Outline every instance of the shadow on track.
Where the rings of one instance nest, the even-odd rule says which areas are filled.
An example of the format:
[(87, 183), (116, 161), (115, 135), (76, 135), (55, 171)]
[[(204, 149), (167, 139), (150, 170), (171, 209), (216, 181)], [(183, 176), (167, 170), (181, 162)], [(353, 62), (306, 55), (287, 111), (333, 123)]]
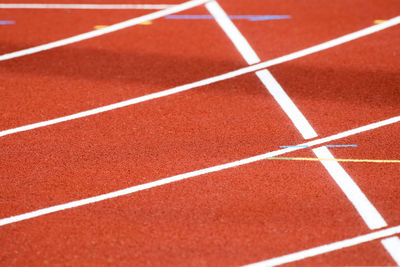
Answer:
[(84, 80), (105, 81), (114, 82), (118, 84), (146, 84), (161, 85), (163, 89), (195, 81), (245, 66), (245, 64), (239, 57), (237, 61), (221, 60), (209, 57), (206, 52), (199, 52), (199, 56), (193, 57), (182, 53), (174, 55), (157, 53), (144, 53), (141, 51), (127, 53), (107, 50), (82, 48), (76, 48), (71, 47), (63, 47), (52, 50), (7, 61), (0, 62), (0, 68), (2, 72), (14, 73), (18, 76), (24, 74), (33, 74), (38, 77), (52, 77), (63, 76), (75, 80)]

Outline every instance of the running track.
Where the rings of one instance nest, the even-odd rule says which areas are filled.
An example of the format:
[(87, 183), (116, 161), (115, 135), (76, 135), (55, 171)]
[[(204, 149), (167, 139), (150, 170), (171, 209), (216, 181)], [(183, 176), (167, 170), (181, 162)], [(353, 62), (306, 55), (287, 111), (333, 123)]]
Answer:
[[(259, 263), (264, 266), (284, 264), (304, 266), (347, 265), (391, 266), (400, 264), (400, 152), (399, 145), (400, 123), (399, 50), (400, 36), (399, 1), (251, 0), (188, 1), (165, 0), (157, 7), (109, 9), (33, 8), (7, 8), (0, 4), (0, 20), (15, 21), (15, 24), (0, 25), (0, 182), (0, 264), (4, 266), (83, 265), (188, 266), (235, 266)], [(263, 21), (230, 20), (228, 15), (290, 15), (291, 19)], [(213, 15), (216, 20), (167, 20), (164, 15), (179, 14)], [(356, 148), (328, 148), (323, 145), (357, 144)], [(323, 158), (331, 161), (292, 160), (293, 158)], [(88, 34), (97, 25), (115, 25)], [(110, 4), (93, 0), (74, 4)], [(149, 4), (135, 0), (117, 4)], [(279, 146), (299, 144), (310, 146), (283, 148)], [(364, 162), (339, 161), (335, 159), (360, 159)], [(22, 3), (47, 3), (30, 0)], [(291, 159), (269, 159), (274, 156)], [(152, 24), (139, 24), (150, 19)], [(379, 25), (374, 20), (387, 20)], [(369, 163), (367, 159), (383, 160)]]

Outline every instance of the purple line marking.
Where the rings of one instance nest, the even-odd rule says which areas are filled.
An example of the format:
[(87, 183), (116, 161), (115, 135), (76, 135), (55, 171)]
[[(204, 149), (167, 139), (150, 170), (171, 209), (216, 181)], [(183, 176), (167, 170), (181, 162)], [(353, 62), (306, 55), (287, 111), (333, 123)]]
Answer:
[[(278, 20), (281, 19), (288, 19), (292, 17), (289, 15), (229, 15), (229, 18), (234, 19), (239, 19), (253, 21)], [(169, 15), (164, 18), (169, 19), (192, 19), (196, 20), (207, 19), (214, 19), (214, 17), (210, 15)]]
[(6, 25), (15, 24), (15, 21), (11, 20), (0, 20), (0, 25)]
[(349, 145), (326, 145), (326, 147), (357, 147), (357, 145), (353, 144)]

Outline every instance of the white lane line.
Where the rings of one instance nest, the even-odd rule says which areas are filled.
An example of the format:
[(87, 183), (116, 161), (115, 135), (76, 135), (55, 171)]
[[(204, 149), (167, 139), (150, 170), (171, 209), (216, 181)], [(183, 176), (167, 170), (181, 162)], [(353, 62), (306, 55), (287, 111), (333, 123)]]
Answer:
[[(337, 161), (321, 161), (321, 162), (334, 180), (344, 193), (356, 209), (370, 229), (376, 229), (388, 226), (387, 224), (380, 214), (364, 194), (353, 180)], [(318, 158), (334, 159), (334, 158), (330, 151), (325, 147), (318, 147), (320, 148), (311, 149)]]
[[(161, 17), (200, 5), (210, 0), (193, 0), (194, 2), (190, 1), (168, 9), (159, 11), (140, 17), (116, 24), (112, 25), (108, 27), (82, 34), (58, 41), (18, 51), (6, 54), (0, 55), (0, 61), (6, 60), (23, 56), (66, 45), (115, 31)], [(365, 36), (385, 29), (396, 25), (400, 23), (400, 16), (398, 16), (379, 24), (371, 26), (356, 32), (354, 32), (321, 44), (289, 54), (285, 56), (277, 58), (274, 62), (270, 62), (274, 65), (289, 61), (333, 47)], [(237, 73), (245, 72), (242, 74), (262, 69), (270, 66), (269, 60), (237, 71)]]
[[(202, 86), (233, 78), (242, 75), (292, 60), (298, 58), (302, 57), (321, 50), (326, 49), (324, 43), (287, 55), (283, 56), (257, 64), (239, 69), (223, 74), (208, 78), (195, 82), (173, 88), (155, 93), (146, 95), (105, 106), (53, 119), (5, 130), (0, 131), (0, 137), (8, 135), (51, 125), (100, 113), (116, 109), (151, 100), (185, 91)], [(400, 16), (379, 24), (375, 25), (360, 31), (364, 33), (368, 30), (369, 34), (382, 30), (400, 23)], [(334, 40), (347, 40), (348, 38), (341, 37), (330, 41), (327, 43), (334, 43), (337, 45), (344, 43)], [(365, 35), (356, 34), (357, 32), (349, 35), (361, 37)], [(377, 28), (376, 26), (382, 25), (386, 25), (385, 27)]]
[(201, 86), (212, 83), (211, 79), (206, 79), (201, 81), (188, 84), (180, 86), (170, 89), (146, 95), (139, 97), (116, 103), (81, 112), (49, 120), (31, 124), (19, 127), (6, 130), (0, 131), (0, 137), (25, 131), (31, 130), (64, 122), (93, 115), (117, 109), (128, 106), (147, 101), (163, 97), (181, 92)]
[(205, 3), (210, 0), (191, 0), (172, 7), (139, 17), (131, 19), (96, 30), (88, 32), (64, 39), (57, 41), (22, 50), (5, 54), (0, 56), (0, 61), (2, 61), (27, 55), (32, 54), (51, 49), (67, 45), (99, 36), (127, 28), (147, 21), (152, 20), (172, 14), (198, 6)]
[(400, 239), (397, 237), (392, 237), (382, 240), (381, 241), (381, 242), (386, 249), (399, 267), (400, 265)]
[[(322, 163), (332, 177), (354, 206), (371, 230), (387, 226), (386, 222), (352, 179), (337, 161), (323, 161)], [(255, 73), (263, 83), (279, 104), (305, 139), (314, 138), (317, 134), (304, 116), (272, 75), (268, 70), (262, 70)], [(238, 30), (215, 0), (206, 5), (221, 27), (235, 45), (242, 48), (241, 52), (242, 56), (246, 59), (248, 53), (245, 52), (251, 51), (254, 55), (255, 53), (246, 40), (246, 46), (242, 46), (241, 43), (236, 43), (241, 38), (234, 38), (238, 35), (245, 40), (245, 39)], [(326, 147), (322, 147), (312, 150), (319, 158), (335, 159), (333, 156)]]
[[(387, 226), (387, 224), (380, 214), (352, 179), (337, 161), (322, 161), (323, 165), (356, 209), (370, 229), (375, 229)], [(315, 138), (317, 134), (308, 121), (293, 102), (270, 72), (266, 70), (257, 71), (256, 74), (284, 111), (288, 116), (295, 126), (305, 139)], [(244, 37), (235, 26), (227, 15), (215, 0), (205, 5), (225, 33), (235, 45), (245, 60), (250, 64), (255, 63), (259, 61), (258, 56)], [(335, 159), (326, 147), (312, 149), (318, 158), (322, 158)]]
[[(363, 29), (337, 38), (320, 44), (309, 48), (292, 53), (284, 57), (280, 58), (281, 59), (275, 63), (277, 64), (289, 61), (308, 55), (325, 50), (350, 41), (363, 37), (390, 27), (395, 26), (400, 23), (400, 16), (397, 16), (382, 23), (372, 26)], [(261, 70), (264, 67), (261, 67), (263, 63), (251, 66)], [(374, 27), (376, 26), (382, 26), (380, 27)], [(387, 24), (382, 25), (383, 23)], [(265, 68), (269, 66), (265, 66)]]
[[(285, 111), (289, 118), (306, 140), (318, 136), (304, 116), (293, 102), (287, 95), (279, 84), (268, 70), (263, 70), (256, 72), (256, 74), (284, 111)], [(217, 1), (212, 1), (205, 5), (209, 12), (215, 19), (217, 23), (232, 42), (246, 62), (250, 65), (260, 62), (260, 60), (258, 56), (247, 40), (241, 33), (218, 3)]]
[(171, 7), (176, 5), (162, 4), (42, 4), (20, 3), (9, 4), (7, 3), (0, 3), (0, 9), (163, 9)]
[(218, 24), (232, 42), (236, 48), (249, 65), (251, 65), (260, 62), (259, 58), (248, 42), (232, 22), (231, 20), (225, 12), (215, 0), (206, 4), (205, 6), (210, 13), (215, 19)]
[(400, 120), (400, 115), (386, 120), (374, 123), (350, 130), (330, 136), (311, 141), (292, 147), (282, 149), (231, 162), (186, 173), (161, 179), (156, 181), (134, 186), (120, 190), (96, 196), (49, 207), (18, 215), (6, 218), (0, 219), (0, 226), (9, 224), (29, 219), (48, 214), (64, 210), (82, 206), (101, 201), (127, 195), (136, 192), (160, 186), (186, 179), (235, 167), (241, 166), (263, 160), (272, 157), (318, 145), (335, 140), (377, 128), (387, 125), (399, 122)]
[(249, 267), (274, 266), (283, 264), (290, 263), (301, 260), (311, 257), (324, 254), (330, 252), (358, 245), (375, 240), (394, 235), (400, 233), (400, 225), (363, 235), (348, 239), (316, 247), (293, 253), (263, 261), (251, 264), (245, 266)]
[(267, 89), (287, 115), (292, 122), (303, 137), (305, 139), (309, 139), (313, 138), (317, 136), (317, 134), (308, 121), (290, 98), (269, 71), (265, 69), (256, 72), (256, 74)]

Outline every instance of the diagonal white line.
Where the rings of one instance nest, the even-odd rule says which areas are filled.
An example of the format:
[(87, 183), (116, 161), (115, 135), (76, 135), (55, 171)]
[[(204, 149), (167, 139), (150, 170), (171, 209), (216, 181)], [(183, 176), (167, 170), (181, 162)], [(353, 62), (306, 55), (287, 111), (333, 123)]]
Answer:
[(171, 7), (176, 5), (162, 4), (42, 4), (20, 3), (15, 3), (11, 4), (5, 3), (0, 3), (0, 9), (163, 9)]
[(49, 207), (18, 215), (6, 218), (0, 219), (0, 226), (9, 224), (29, 219), (64, 210), (78, 207), (134, 193), (140, 191), (168, 184), (182, 180), (206, 174), (215, 172), (248, 164), (263, 160), (280, 155), (314, 146), (360, 133), (395, 123), (400, 122), (400, 115), (383, 121), (377, 122), (347, 131), (323, 138), (318, 139), (301, 144), (294, 147), (290, 147), (247, 158), (232, 162), (211, 167), (186, 173), (135, 186), (112, 192), (67, 203)]
[(382, 240), (381, 241), (381, 242), (386, 249), (390, 255), (394, 260), (399, 267), (400, 265), (400, 239), (397, 237), (393, 237)]
[(290, 54), (247, 67), (198, 81), (159, 92), (131, 99), (105, 106), (53, 119), (6, 130), (0, 131), (0, 137), (20, 132), (26, 131), (59, 123), (84, 117), (93, 115), (112, 110), (151, 100), (185, 91), (202, 86), (214, 83), (232, 78), (249, 73), (298, 58), (350, 41), (396, 25), (400, 23), (400, 17), (396, 17), (392, 19), (377, 25), (372, 26), (362, 30), (346, 35), (330, 41)]
[[(367, 225), (371, 229), (376, 229), (388, 226), (387, 224), (381, 215), (368, 199), (358, 186), (348, 174), (337, 161), (321, 161), (321, 163), (329, 173), (338, 185), (349, 200), (357, 210)], [(334, 159), (334, 158), (330, 151), (325, 147), (320, 147), (312, 150), (318, 158), (330, 159)]]
[(297, 107), (291, 99), (286, 93), (277, 81), (267, 69), (266, 69), (255, 72), (260, 80), (278, 103), (283, 110), (303, 137), (305, 139), (310, 139), (318, 136), (316, 132), (302, 113)]
[[(360, 189), (338, 162), (325, 161), (321, 162), (331, 176), (353, 205), (364, 220), (370, 229), (375, 229), (387, 226), (386, 222)], [(304, 116), (269, 71), (265, 69), (256, 72), (256, 74), (284, 111), (292, 121), (295, 126), (305, 139), (314, 138), (317, 134)], [(258, 57), (253, 49), (216, 1), (205, 4), (207, 8), (216, 19), (217, 22), (226, 34), (236, 46), (243, 57), (246, 61), (251, 62), (257, 61)], [(312, 150), (319, 158), (328, 158), (333, 159), (333, 156), (326, 147), (323, 147)]]
[[(340, 188), (353, 205), (370, 229), (375, 229), (387, 226), (387, 224), (383, 218), (373, 205), (367, 198), (358, 186), (337, 161), (321, 161), (323, 165)], [(304, 116), (280, 85), (268, 70), (264, 69), (256, 72), (257, 75), (262, 82), (288, 116), (295, 126), (305, 139), (314, 138), (317, 134)], [(239, 31), (216, 1), (213, 1), (206, 4), (206, 7), (215, 18), (217, 22), (228, 37), (229, 37), (245, 60), (250, 64), (255, 63), (259, 61), (258, 56), (244, 37)], [(312, 150), (319, 158), (324, 158), (335, 159), (326, 147), (321, 147)], [(385, 247), (392, 256), (393, 253), (394, 241), (388, 243)]]
[[(314, 130), (301, 112), (294, 103), (287, 95), (275, 79), (268, 70), (264, 69), (255, 73), (281, 107), (305, 139), (315, 138), (317, 135)], [(261, 61), (254, 50), (243, 35), (241, 33), (218, 3), (217, 1), (211, 1), (205, 5), (209, 12), (215, 19), (217, 23), (232, 42), (241, 55), (248, 64), (254, 64)]]
[(324, 254), (330, 252), (354, 246), (364, 243), (379, 239), (390, 236), (400, 233), (400, 225), (378, 231), (348, 239), (316, 247), (297, 252), (263, 261), (256, 263), (250, 264), (244, 266), (251, 267), (267, 267), (290, 263), (301, 260), (311, 257)]
[(205, 5), (206, 8), (215, 19), (218, 24), (222, 29), (235, 46), (236, 48), (249, 65), (254, 64), (260, 62), (260, 60), (256, 53), (252, 48), (248, 42), (232, 22), (231, 20), (225, 12), (216, 1), (211, 1)]
[(172, 14), (195, 7), (205, 3), (210, 0), (191, 0), (175, 6), (146, 15), (139, 17), (131, 19), (100, 29), (88, 32), (64, 39), (57, 41), (22, 50), (6, 54), (0, 56), (0, 61), (8, 60), (14, 58), (32, 54), (51, 49), (67, 45), (89, 39), (106, 34), (110, 33), (130, 27), (147, 21), (152, 20), (168, 15)]

